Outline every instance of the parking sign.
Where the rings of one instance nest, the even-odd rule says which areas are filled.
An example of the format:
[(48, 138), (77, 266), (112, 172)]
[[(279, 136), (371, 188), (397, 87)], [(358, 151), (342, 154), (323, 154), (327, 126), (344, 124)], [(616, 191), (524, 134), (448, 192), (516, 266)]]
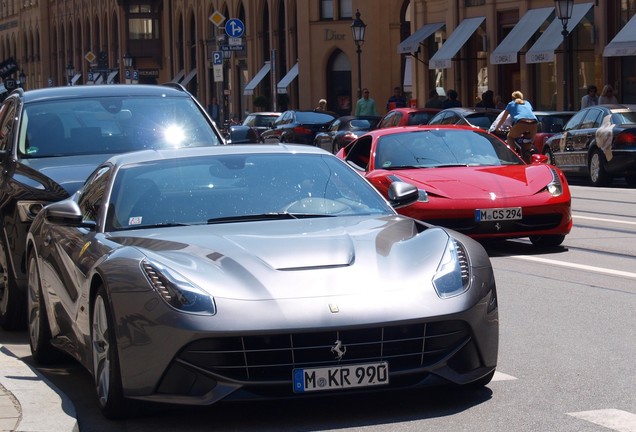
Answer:
[(214, 51), (213, 54), (213, 65), (222, 65), (223, 63), (223, 55), (222, 51)]

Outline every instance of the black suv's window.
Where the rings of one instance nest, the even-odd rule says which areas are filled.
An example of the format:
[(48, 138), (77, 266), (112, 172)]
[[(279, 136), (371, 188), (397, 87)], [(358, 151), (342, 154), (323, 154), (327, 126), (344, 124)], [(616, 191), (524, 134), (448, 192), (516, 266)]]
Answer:
[(20, 133), (19, 154), (25, 158), (111, 153), (118, 153), (151, 148), (168, 148), (190, 146), (207, 146), (221, 143), (193, 101), (183, 97), (127, 96), (121, 97), (81, 98), (61, 100), (53, 100), (25, 105), (21, 127), (26, 129), (26, 133)]

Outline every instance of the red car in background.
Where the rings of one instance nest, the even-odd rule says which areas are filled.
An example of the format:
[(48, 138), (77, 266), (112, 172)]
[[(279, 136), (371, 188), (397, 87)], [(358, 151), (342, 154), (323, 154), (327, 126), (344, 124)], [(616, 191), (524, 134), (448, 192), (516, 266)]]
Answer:
[(527, 164), (510, 148), (495, 136), (483, 130), (466, 126), (433, 126), (428, 125), (382, 129), (369, 131), (336, 154), (357, 170), (388, 199), (389, 186), (394, 182), (407, 182), (419, 188), (419, 199), (416, 203), (397, 209), (399, 213), (433, 224), (453, 229), (476, 239), (503, 239), (528, 237), (533, 244), (540, 247), (553, 247), (561, 244), (572, 227), (570, 190), (564, 174), (557, 168), (546, 163), (548, 157), (537, 154), (533, 156), (533, 163)]
[(537, 129), (537, 133), (534, 140), (534, 145), (537, 149), (539, 153), (543, 153), (543, 148), (544, 144), (549, 137), (557, 133), (561, 133), (565, 125), (575, 113), (574, 111), (535, 111), (534, 113), (538, 120)]
[(440, 109), (428, 108), (396, 108), (391, 110), (382, 118), (378, 124), (377, 129), (381, 129), (391, 127), (427, 124), (432, 117), (440, 111)]

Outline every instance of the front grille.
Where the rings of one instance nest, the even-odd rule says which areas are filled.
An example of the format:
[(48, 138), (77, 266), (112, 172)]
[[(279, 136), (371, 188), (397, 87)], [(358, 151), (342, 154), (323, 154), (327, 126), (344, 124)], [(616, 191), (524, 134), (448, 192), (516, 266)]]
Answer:
[[(445, 322), (420, 323), (381, 327), (298, 333), (258, 335), (202, 339), (187, 345), (178, 356), (179, 361), (220, 376), (244, 382), (271, 382), (291, 380), (293, 369), (381, 361), (389, 361), (391, 373), (417, 369), (433, 365), (470, 339), (469, 325), (462, 321), (443, 321)], [(340, 340), (347, 351), (339, 362), (331, 349)]]
[(524, 232), (535, 230), (547, 230), (556, 228), (561, 224), (562, 218), (561, 214), (544, 214), (540, 215), (524, 216), (521, 220), (507, 221), (501, 221), (477, 222), (472, 218), (463, 218), (443, 219), (431, 221), (425, 221), (432, 224), (452, 229), (467, 235), (494, 233), (498, 234)]

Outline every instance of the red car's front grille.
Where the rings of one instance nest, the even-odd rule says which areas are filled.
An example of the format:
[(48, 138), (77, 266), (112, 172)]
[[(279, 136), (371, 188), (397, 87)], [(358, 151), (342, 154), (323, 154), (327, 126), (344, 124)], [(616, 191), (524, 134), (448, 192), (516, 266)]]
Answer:
[(425, 221), (430, 223), (452, 229), (467, 235), (472, 235), (494, 233), (499, 234), (512, 233), (510, 234), (532, 231), (550, 230), (558, 227), (562, 222), (562, 216), (559, 214), (547, 214), (541, 215), (524, 216), (522, 220), (509, 221), (477, 222), (472, 218), (460, 218), (437, 220)]

